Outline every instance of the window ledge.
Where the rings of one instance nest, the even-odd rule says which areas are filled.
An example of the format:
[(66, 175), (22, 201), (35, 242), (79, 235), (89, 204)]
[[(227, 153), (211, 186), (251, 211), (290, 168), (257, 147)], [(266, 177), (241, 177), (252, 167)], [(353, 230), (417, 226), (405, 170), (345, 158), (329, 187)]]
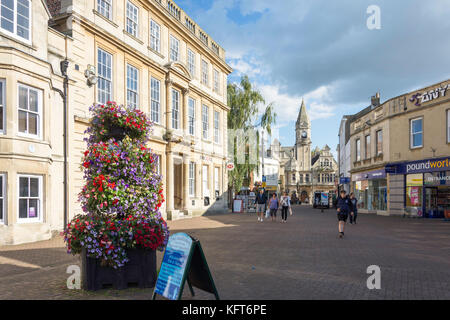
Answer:
[(155, 54), (159, 56), (160, 58), (165, 59), (165, 56), (163, 55), (159, 52), (155, 50), (149, 46), (148, 47), (147, 46), (148, 50)]
[(123, 33), (131, 38), (142, 45), (145, 43), (137, 37), (130, 33), (124, 29), (123, 32)]
[(27, 47), (35, 51), (37, 51), (37, 47), (33, 45), (31, 40), (27, 40), (11, 34), (7, 33), (3, 30), (0, 27), (0, 36), (21, 44), (22, 45)]
[(93, 11), (94, 15), (98, 16), (104, 20), (109, 23), (116, 28), (120, 27), (119, 26), (111, 20), (103, 15), (95, 9), (93, 9)]

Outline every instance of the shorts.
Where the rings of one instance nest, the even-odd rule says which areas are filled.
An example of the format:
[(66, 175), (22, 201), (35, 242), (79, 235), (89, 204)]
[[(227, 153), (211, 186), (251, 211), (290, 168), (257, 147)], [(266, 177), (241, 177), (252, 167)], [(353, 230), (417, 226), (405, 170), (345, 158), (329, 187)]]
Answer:
[(346, 222), (348, 217), (348, 214), (346, 213), (338, 213), (337, 216), (338, 217), (338, 221), (342, 221)]
[(257, 211), (258, 213), (266, 211), (265, 210), (265, 204), (257, 204)]
[(276, 217), (277, 211), (277, 209), (270, 209), (270, 213), (271, 217)]

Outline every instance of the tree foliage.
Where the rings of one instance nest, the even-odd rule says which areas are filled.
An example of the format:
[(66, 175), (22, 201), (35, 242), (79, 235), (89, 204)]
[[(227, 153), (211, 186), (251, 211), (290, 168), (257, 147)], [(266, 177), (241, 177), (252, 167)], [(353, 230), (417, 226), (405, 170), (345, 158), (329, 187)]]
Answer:
[[(229, 83), (227, 87), (228, 103), (230, 110), (228, 117), (228, 129), (241, 130), (248, 133), (248, 130), (255, 130), (259, 126), (271, 135), (272, 125), (276, 123), (276, 115), (273, 102), (267, 105), (262, 115), (259, 115), (259, 106), (265, 104), (265, 101), (261, 94), (258, 90), (253, 88), (248, 76), (244, 75), (239, 84), (233, 83)], [(256, 142), (249, 140), (249, 135), (244, 134), (244, 143), (236, 143), (237, 139), (233, 136), (232, 150), (229, 151), (235, 165), (234, 170), (229, 171), (229, 186), (234, 190), (240, 190), (243, 185), (245, 179), (249, 178), (249, 174), (258, 166), (258, 163), (250, 163), (250, 150), (255, 150), (251, 144)], [(237, 163), (238, 154), (245, 153), (245, 163)], [(256, 141), (258, 156), (255, 158), (259, 159), (259, 134), (257, 131), (257, 137)]]

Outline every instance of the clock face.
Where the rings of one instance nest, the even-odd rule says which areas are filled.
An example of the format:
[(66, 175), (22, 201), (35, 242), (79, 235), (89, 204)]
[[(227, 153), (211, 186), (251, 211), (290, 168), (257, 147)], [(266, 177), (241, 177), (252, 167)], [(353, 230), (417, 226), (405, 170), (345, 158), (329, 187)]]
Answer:
[(301, 136), (303, 137), (301, 138), (306, 138), (307, 136), (307, 132), (306, 131), (302, 131)]

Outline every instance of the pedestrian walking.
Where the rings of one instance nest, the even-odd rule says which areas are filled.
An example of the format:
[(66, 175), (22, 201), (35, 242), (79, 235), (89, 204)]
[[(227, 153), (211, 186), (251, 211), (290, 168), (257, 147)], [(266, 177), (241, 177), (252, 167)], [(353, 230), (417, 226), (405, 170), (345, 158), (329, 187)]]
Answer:
[(287, 219), (288, 212), (291, 208), (291, 200), (287, 192), (284, 192), (284, 195), (282, 196), (280, 201), (282, 210), (282, 222), (286, 223)]
[(338, 229), (340, 238), (343, 238), (344, 234), (344, 227), (347, 220), (349, 214), (353, 214), (353, 210), (351, 201), (347, 195), (345, 190), (341, 190), (339, 200), (338, 198), (337, 205)]
[(264, 213), (266, 209), (267, 199), (267, 197), (263, 189), (260, 189), (260, 191), (257, 195), (255, 199), (255, 204), (257, 205), (257, 209), (258, 221), (263, 222), (264, 220)]
[(275, 192), (272, 196), (272, 197), (269, 202), (270, 214), (271, 214), (272, 222), (274, 222), (276, 221), (276, 217), (277, 211), (279, 207), (279, 201)]
[(353, 214), (350, 215), (350, 224), (356, 224), (357, 214), (357, 205), (358, 201), (355, 196), (353, 192), (351, 193), (350, 194), (350, 198), (352, 205), (353, 210)]

